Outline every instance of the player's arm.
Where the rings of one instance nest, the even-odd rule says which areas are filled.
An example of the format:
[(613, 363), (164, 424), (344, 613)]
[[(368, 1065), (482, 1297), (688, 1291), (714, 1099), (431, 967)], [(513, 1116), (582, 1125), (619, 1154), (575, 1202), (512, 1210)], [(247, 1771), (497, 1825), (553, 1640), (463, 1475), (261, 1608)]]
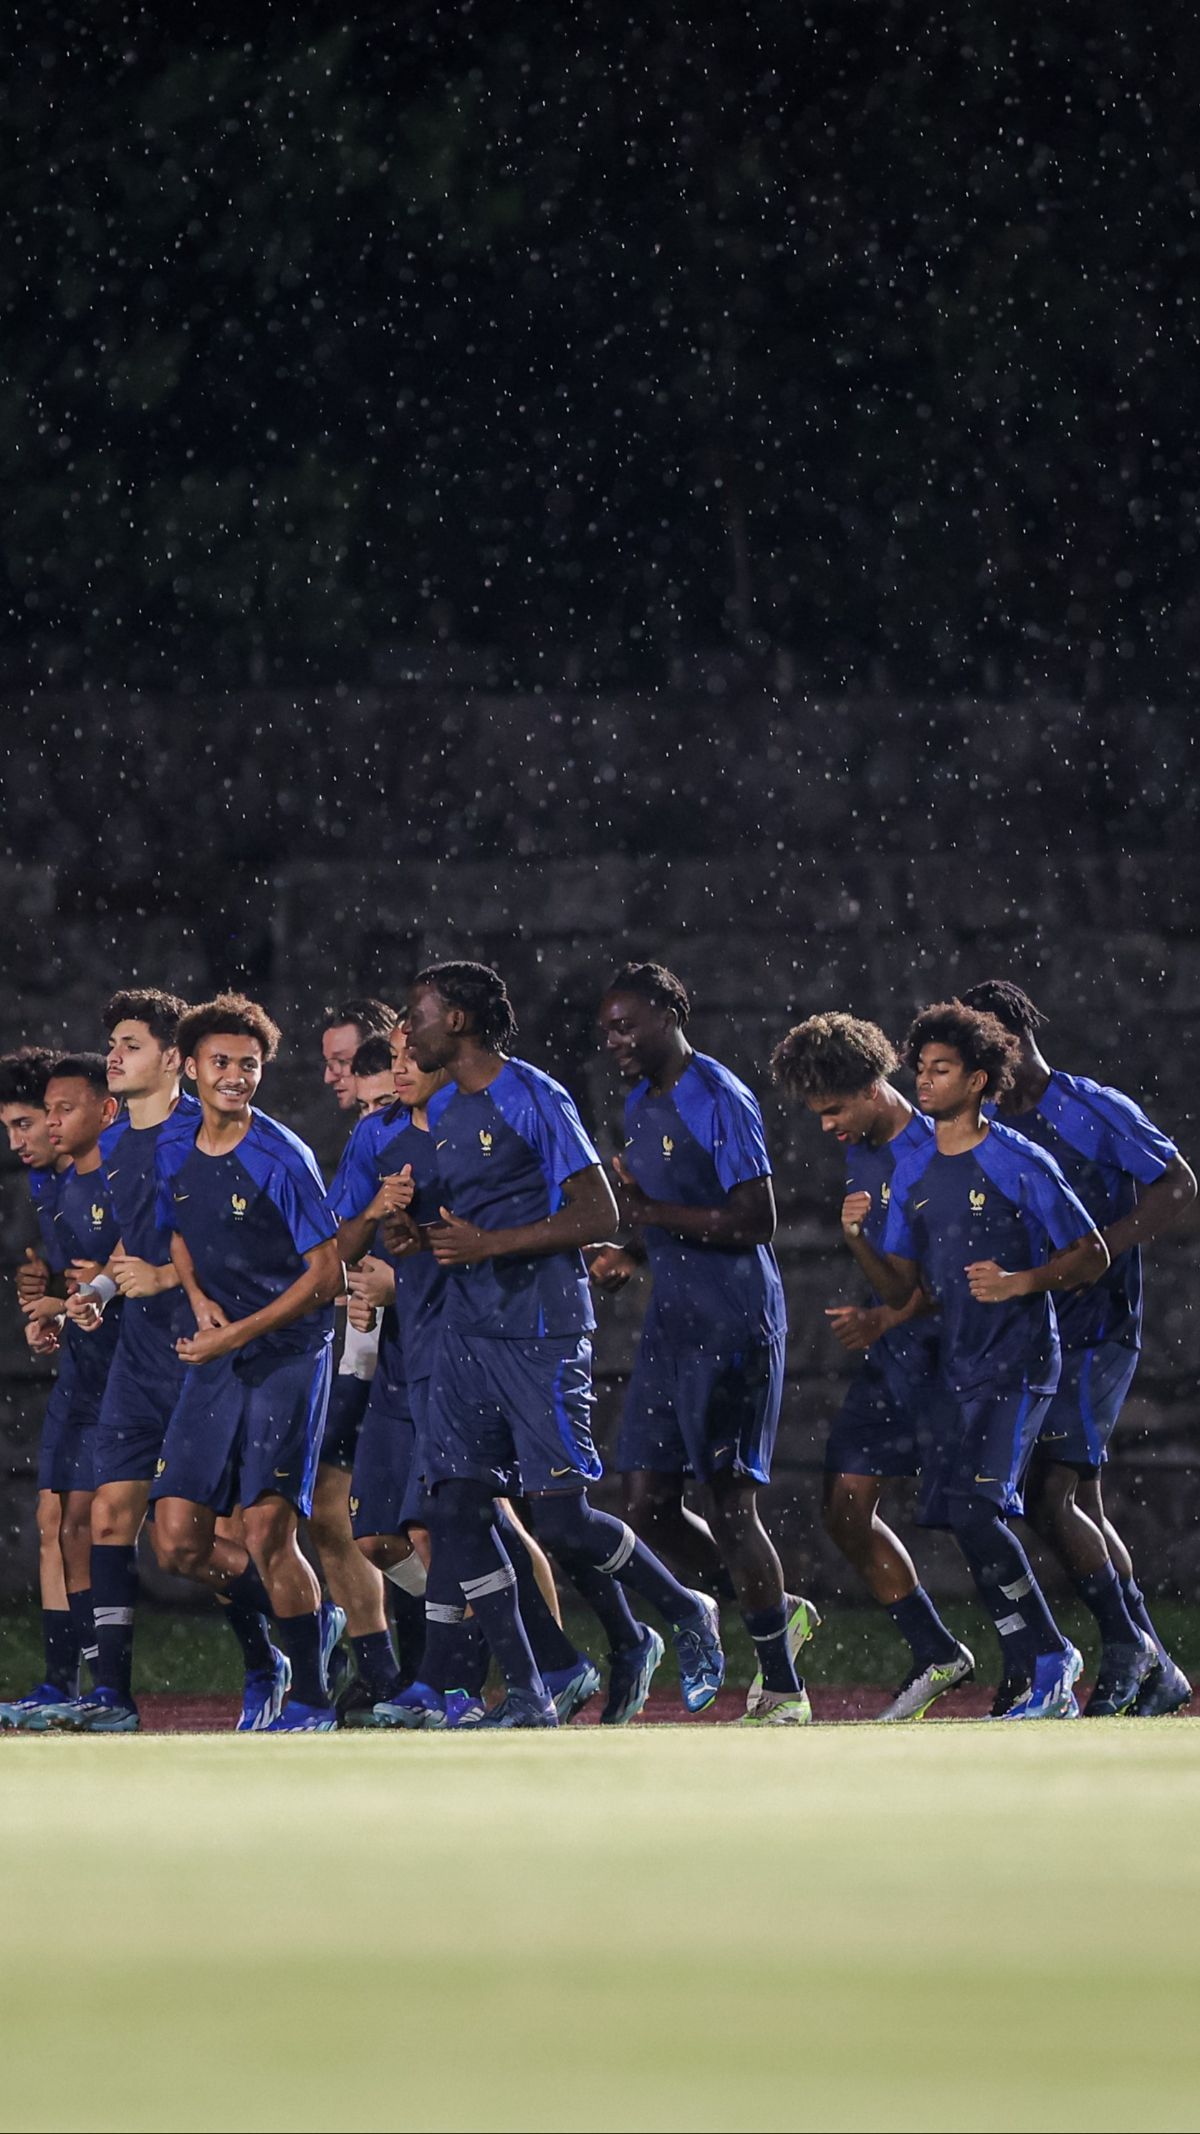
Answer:
[(222, 1327), (227, 1323), (223, 1310), (201, 1288), (189, 1248), (181, 1234), (174, 1231), (171, 1238), (171, 1263), (187, 1296), (199, 1332)]
[(897, 1308), (884, 1304), (865, 1306), (844, 1305), (826, 1308), (825, 1314), (831, 1330), (843, 1348), (850, 1352), (865, 1351), (885, 1334), (901, 1326), (937, 1313), (938, 1306), (919, 1285), (904, 1306)]
[(1102, 1275), (1110, 1263), (1108, 1248), (1099, 1231), (1094, 1230), (1052, 1254), (1044, 1265), (1008, 1272), (992, 1261), (969, 1263), (966, 1271), (972, 1295), (978, 1302), (999, 1303), (1015, 1298), (1056, 1291), (1072, 1290), (1090, 1285)]
[(732, 1185), (721, 1205), (698, 1207), (653, 1200), (643, 1192), (620, 1156), (614, 1158), (614, 1169), (619, 1182), (621, 1215), (628, 1224), (639, 1229), (653, 1226), (694, 1245), (745, 1250), (770, 1243), (776, 1232), (776, 1215), (772, 1179), (765, 1175)]
[(618, 1208), (600, 1164), (593, 1164), (563, 1180), (564, 1205), (540, 1222), (490, 1231), (460, 1220), (451, 1210), (441, 1208), (442, 1222), (428, 1228), (429, 1245), (440, 1265), (471, 1264), (494, 1258), (543, 1256), (596, 1244), (615, 1228)]
[(36, 1247), (26, 1246), (22, 1262), (16, 1269), (14, 1279), (18, 1303), (22, 1306), (48, 1293), (52, 1285), (52, 1273), (48, 1261), (37, 1252)]
[(199, 1329), (196, 1335), (179, 1340), (175, 1347), (185, 1363), (203, 1363), (238, 1350), (257, 1339), (278, 1331), (333, 1300), (344, 1287), (344, 1269), (333, 1237), (303, 1254), (305, 1272), (268, 1305), (244, 1318), (209, 1329)]
[(1139, 1197), (1133, 1209), (1105, 1229), (1102, 1235), (1113, 1260), (1134, 1245), (1145, 1243), (1175, 1226), (1197, 1198), (1197, 1180), (1191, 1168), (1181, 1156), (1175, 1155), (1159, 1178), (1139, 1188)]
[(406, 1164), (399, 1172), (384, 1178), (370, 1202), (358, 1214), (342, 1218), (339, 1222), (337, 1238), (338, 1251), (344, 1262), (352, 1264), (362, 1258), (369, 1250), (377, 1226), (408, 1210), (415, 1193), (411, 1164)]
[(871, 1195), (864, 1190), (845, 1195), (841, 1212), (841, 1225), (844, 1240), (860, 1268), (884, 1305), (898, 1312), (913, 1304), (920, 1291), (918, 1263), (914, 1259), (891, 1252), (880, 1252), (868, 1240), (865, 1230), (866, 1220), (871, 1208)]

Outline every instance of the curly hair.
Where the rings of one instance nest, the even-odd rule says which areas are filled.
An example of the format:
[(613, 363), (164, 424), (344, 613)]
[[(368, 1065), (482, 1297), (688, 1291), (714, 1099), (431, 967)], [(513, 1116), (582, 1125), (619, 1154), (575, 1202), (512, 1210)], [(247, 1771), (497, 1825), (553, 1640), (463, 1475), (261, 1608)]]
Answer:
[(413, 983), (433, 988), (448, 1006), (455, 1007), (470, 1015), (475, 1036), (490, 1050), (504, 1051), (516, 1036), (518, 1024), (503, 981), (493, 968), (476, 962), (464, 960), (444, 962), (428, 966), (418, 973)]
[(58, 1056), (44, 1048), (26, 1045), (0, 1057), (0, 1105), (22, 1104), (38, 1109), (45, 1109), (45, 1089)]
[(965, 1005), (991, 1014), (1008, 1030), (1019, 1037), (1032, 1037), (1047, 1019), (1023, 990), (1013, 982), (1000, 979), (989, 979), (964, 990), (961, 997)]
[(838, 1011), (815, 1014), (790, 1030), (771, 1055), (772, 1077), (790, 1098), (801, 1101), (816, 1097), (836, 1097), (857, 1094), (898, 1069), (899, 1059), (894, 1047), (879, 1026)]
[(143, 1022), (159, 1045), (165, 1048), (174, 1045), (180, 1021), (188, 1012), (188, 1004), (182, 999), (155, 988), (132, 988), (118, 991), (110, 1000), (104, 1012), (103, 1028), (109, 1034), (120, 1022), (126, 1020)]
[(276, 1055), (281, 1035), (280, 1029), (260, 1004), (239, 993), (225, 993), (190, 1009), (180, 1021), (175, 1040), (182, 1059), (194, 1057), (200, 1044), (206, 1037), (216, 1034), (238, 1035), (258, 1042), (264, 1063), (271, 1061)]
[(691, 1003), (686, 988), (676, 975), (659, 962), (627, 962), (613, 977), (605, 989), (605, 997), (622, 993), (632, 993), (672, 1012), (681, 1028), (686, 1026), (691, 1012)]
[(923, 1046), (942, 1043), (957, 1051), (968, 1073), (984, 1072), (987, 1078), (982, 1095), (995, 1098), (1012, 1084), (1019, 1055), (1018, 1039), (992, 1014), (972, 1007), (957, 999), (930, 1005), (916, 1016), (905, 1037), (904, 1056), (909, 1069), (916, 1070)]

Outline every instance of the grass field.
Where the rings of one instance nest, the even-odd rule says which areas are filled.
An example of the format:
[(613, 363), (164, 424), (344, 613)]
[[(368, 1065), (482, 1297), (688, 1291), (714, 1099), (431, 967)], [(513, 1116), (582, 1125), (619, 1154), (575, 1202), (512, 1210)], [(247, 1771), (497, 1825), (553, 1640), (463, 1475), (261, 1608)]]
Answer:
[(9, 1739), (1, 1752), (0, 2126), (13, 2129), (928, 2129), (1195, 2129), (1200, 2095), (1200, 1722), (815, 1729), (788, 1735), (677, 1727), (548, 1736)]

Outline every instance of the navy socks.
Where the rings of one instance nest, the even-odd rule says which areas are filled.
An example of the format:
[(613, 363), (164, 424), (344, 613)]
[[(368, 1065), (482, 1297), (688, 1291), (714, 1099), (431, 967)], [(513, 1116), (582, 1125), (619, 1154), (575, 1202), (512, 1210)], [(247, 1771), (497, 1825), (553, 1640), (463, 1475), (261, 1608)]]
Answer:
[(88, 1664), (94, 1685), (97, 1680), (98, 1655), (96, 1641), (92, 1590), (88, 1589), (68, 1594), (68, 1606), (81, 1657)]
[(1032, 1676), (1037, 1656), (1063, 1650), (1065, 1642), (1055, 1623), (1023, 1549), (993, 1504), (986, 1500), (958, 1500), (951, 1516), (953, 1531), (974, 1578), (981, 1599), (993, 1619), (1001, 1644), (1006, 1676)]
[(614, 1580), (651, 1604), (675, 1630), (696, 1623), (699, 1607), (691, 1591), (682, 1585), (624, 1522), (594, 1508), (583, 1491), (565, 1495), (547, 1495), (536, 1500), (534, 1516), (538, 1536), (559, 1562), (602, 1622), (615, 1651), (640, 1641), (641, 1631), (622, 1595), (614, 1589)]
[(494, 1511), (491, 1493), (484, 1484), (455, 1479), (438, 1485), (435, 1494), (433, 1558), (457, 1581), (463, 1602), (470, 1604), (509, 1689), (520, 1689), (542, 1700), (546, 1693), (517, 1604), (515, 1572), (493, 1523)]
[(1110, 1562), (1105, 1564), (1102, 1570), (1076, 1579), (1074, 1583), (1077, 1592), (1097, 1621), (1103, 1644), (1135, 1645), (1139, 1643), (1138, 1631), (1127, 1605), (1116, 1570)]
[(505, 1512), (497, 1509), (496, 1526), (502, 1537), (516, 1576), (518, 1603), (535, 1661), (542, 1674), (576, 1666), (580, 1656), (553, 1616), (538, 1583), (532, 1559), (519, 1531)]
[(384, 1631), (350, 1638), (359, 1679), (376, 1702), (386, 1701), (396, 1694), (400, 1686), (401, 1677), (389, 1634)]
[(46, 1682), (70, 1698), (77, 1697), (79, 1690), (80, 1644), (70, 1608), (63, 1610), (42, 1610), (42, 1623)]
[(274, 1664), (269, 1626), (270, 1602), (256, 1567), (251, 1563), (227, 1586), (225, 1614), (242, 1652), (246, 1673), (270, 1673)]
[(914, 1592), (887, 1608), (889, 1616), (912, 1650), (914, 1662), (922, 1670), (957, 1657), (958, 1647), (957, 1641), (943, 1623), (925, 1589), (918, 1585)]
[(1162, 1662), (1167, 1665), (1173, 1665), (1171, 1657), (1158, 1634), (1149, 1615), (1143, 1594), (1135, 1578), (1120, 1581), (1123, 1596), (1128, 1614), (1135, 1625), (1151, 1638)]
[(753, 1641), (761, 1670), (764, 1689), (777, 1693), (796, 1692), (800, 1685), (787, 1643), (787, 1604), (782, 1601), (771, 1608), (743, 1612), (742, 1618)]
[(324, 1708), (330, 1701), (322, 1664), (322, 1627), (319, 1612), (275, 1619), (275, 1633), (279, 1648), (286, 1654), (292, 1665), (292, 1695), (298, 1703)]
[(138, 1589), (135, 1546), (93, 1545), (91, 1553), (92, 1588), (98, 1656), (96, 1677), (97, 1687), (108, 1692), (124, 1705), (132, 1705), (132, 1668), (134, 1637), (134, 1612)]

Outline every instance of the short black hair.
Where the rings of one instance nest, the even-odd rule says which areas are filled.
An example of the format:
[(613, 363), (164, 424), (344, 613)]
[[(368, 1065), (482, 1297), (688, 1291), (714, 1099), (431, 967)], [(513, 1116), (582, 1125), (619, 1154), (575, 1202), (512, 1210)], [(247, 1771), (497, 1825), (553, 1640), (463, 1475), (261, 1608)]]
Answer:
[(432, 987), (449, 1006), (458, 1008), (471, 1016), (475, 1034), (489, 1049), (504, 1050), (517, 1034), (518, 1024), (503, 981), (492, 967), (463, 959), (429, 965), (418, 973), (414, 983)]
[(387, 1038), (380, 1035), (371, 1035), (358, 1047), (351, 1064), (351, 1073), (356, 1077), (373, 1076), (391, 1072), (392, 1064), (391, 1050)]
[(1031, 1037), (1048, 1020), (1035, 1005), (1024, 990), (1013, 982), (1001, 979), (989, 979), (965, 990), (961, 997), (966, 1005), (991, 1014), (1007, 1029), (1019, 1037)]
[(53, 1061), (48, 1081), (64, 1078), (81, 1079), (89, 1083), (103, 1096), (108, 1096), (107, 1063), (103, 1054), (89, 1052), (63, 1055)]
[(45, 1089), (57, 1056), (47, 1049), (34, 1046), (23, 1046), (0, 1057), (0, 1105), (23, 1104), (39, 1109), (45, 1109)]
[(899, 1059), (894, 1047), (879, 1026), (836, 1010), (815, 1014), (791, 1029), (774, 1050), (770, 1064), (773, 1078), (789, 1097), (799, 1101), (826, 1096), (837, 1097), (860, 1093), (898, 1069)]
[(627, 962), (611, 979), (605, 989), (605, 998), (618, 993), (632, 993), (673, 1012), (681, 1028), (687, 1025), (691, 1011), (690, 997), (681, 980), (660, 962)]
[(1019, 1055), (1018, 1039), (993, 1015), (956, 1000), (934, 1004), (918, 1013), (905, 1038), (905, 1060), (912, 1071), (917, 1069), (922, 1048), (929, 1044), (944, 1043), (958, 1052), (968, 1073), (982, 1071), (987, 1075), (983, 1096), (996, 1097), (1012, 1084)]
[(399, 1012), (389, 1004), (372, 997), (353, 997), (326, 1010), (322, 1023), (322, 1033), (342, 1025), (353, 1025), (358, 1029), (360, 1043), (371, 1036), (388, 1036), (400, 1019)]
[(174, 1045), (179, 1025), (189, 1006), (183, 999), (156, 988), (132, 988), (118, 991), (109, 1001), (104, 1013), (104, 1028), (109, 1035), (121, 1020), (144, 1022), (157, 1043), (164, 1048)]
[(225, 993), (189, 1009), (180, 1022), (175, 1041), (183, 1059), (193, 1057), (204, 1038), (214, 1034), (234, 1034), (257, 1040), (265, 1064), (276, 1056), (281, 1034), (280, 1029), (260, 1004), (239, 993)]

